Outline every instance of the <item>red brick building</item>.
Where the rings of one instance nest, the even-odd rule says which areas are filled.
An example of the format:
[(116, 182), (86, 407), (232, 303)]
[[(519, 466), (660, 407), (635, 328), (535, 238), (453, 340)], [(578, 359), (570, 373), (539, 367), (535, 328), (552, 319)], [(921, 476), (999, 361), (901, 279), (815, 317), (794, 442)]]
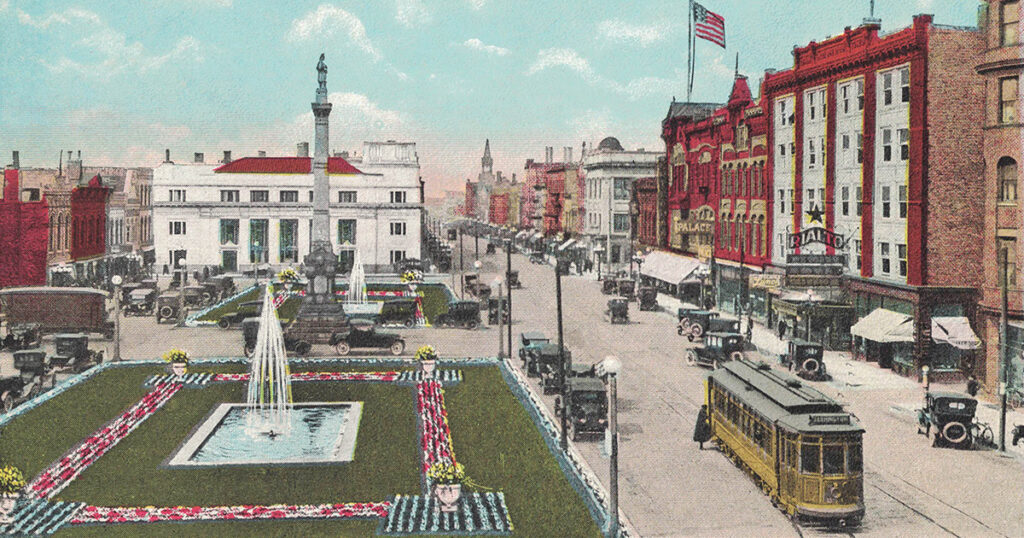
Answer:
[(95, 175), (86, 184), (77, 186), (72, 190), (70, 203), (72, 219), (72, 238), (71, 257), (73, 261), (79, 262), (102, 258), (105, 253), (106, 205), (111, 189), (103, 185), (100, 175)]
[(490, 223), (501, 226), (508, 224), (509, 212), (509, 193), (504, 193), (498, 194), (492, 193), (490, 196), (490, 206), (488, 214)]
[(563, 231), (562, 222), (563, 207), (566, 188), (566, 164), (557, 164), (548, 168), (543, 176), (545, 196), (543, 215), (543, 225), (542, 230), (545, 236), (553, 235)]
[[(791, 254), (846, 254), (844, 288), (858, 323), (852, 327), (856, 352), (905, 373), (916, 373), (927, 363), (933, 372), (954, 374), (971, 362), (971, 333), (983, 240), (981, 215), (985, 213), (981, 153), (982, 80), (974, 74), (975, 55), (985, 47), (983, 34), (975, 30), (934, 25), (930, 15), (918, 15), (910, 27), (882, 36), (878, 24), (870, 22), (828, 40), (793, 49), (794, 65), (788, 70), (766, 74), (762, 89), (764, 111), (770, 122), (768, 167), (772, 176), (769, 223), (773, 232), (772, 264), (783, 267)], [(834, 339), (844, 331), (822, 315), (804, 330), (814, 339)], [(778, 316), (793, 321), (800, 313), (795, 306)], [(892, 316), (900, 317), (907, 330), (894, 332)]]
[(536, 162), (532, 159), (527, 159), (524, 169), (524, 174), (520, 189), (520, 226), (524, 228), (531, 228), (539, 231), (543, 229), (543, 221), (546, 202), (547, 173), (562, 163), (544, 163)]
[(22, 201), (22, 194), (20, 172), (17, 155), (15, 154), (14, 164), (4, 170), (3, 197), (0, 201), (0, 265), (0, 287), (29, 286), (46, 285), (48, 225), (48, 207), (45, 198), (32, 196), (33, 201)]
[(643, 178), (633, 182), (632, 204), (635, 221), (632, 229), (636, 230), (636, 242), (647, 247), (659, 247), (656, 229), (658, 224), (657, 212), (658, 208), (658, 190), (655, 178)]

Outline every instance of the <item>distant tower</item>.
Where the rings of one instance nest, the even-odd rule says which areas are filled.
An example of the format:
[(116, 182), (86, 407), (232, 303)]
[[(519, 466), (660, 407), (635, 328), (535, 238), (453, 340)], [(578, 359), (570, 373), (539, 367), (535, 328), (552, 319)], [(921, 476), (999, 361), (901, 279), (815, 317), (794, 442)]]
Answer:
[(485, 143), (485, 147), (483, 156), (481, 160), (483, 174), (491, 174), (493, 171), (493, 162), (490, 151), (489, 143), (489, 139), (486, 139)]

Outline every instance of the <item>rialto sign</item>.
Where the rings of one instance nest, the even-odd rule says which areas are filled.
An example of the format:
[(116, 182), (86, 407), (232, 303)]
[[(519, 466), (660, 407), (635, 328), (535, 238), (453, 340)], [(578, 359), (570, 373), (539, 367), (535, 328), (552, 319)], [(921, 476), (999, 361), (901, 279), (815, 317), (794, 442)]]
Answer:
[(788, 249), (796, 249), (808, 245), (818, 243), (841, 250), (846, 248), (848, 241), (843, 234), (838, 234), (823, 227), (811, 227), (796, 233), (792, 233), (788, 235)]

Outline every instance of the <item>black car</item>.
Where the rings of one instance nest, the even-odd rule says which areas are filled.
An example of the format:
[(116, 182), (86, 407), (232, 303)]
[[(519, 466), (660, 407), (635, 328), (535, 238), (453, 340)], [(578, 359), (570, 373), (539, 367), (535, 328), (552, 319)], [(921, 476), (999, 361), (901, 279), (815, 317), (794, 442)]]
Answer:
[(508, 301), (507, 297), (501, 297), (500, 300), (496, 297), (489, 297), (487, 301), (488, 317), (488, 324), (494, 325), (499, 323), (499, 309), (501, 313), (501, 323), (505, 324), (509, 324), (509, 316)]
[(690, 323), (686, 330), (682, 330), (682, 320), (677, 328), (677, 333), (686, 336), (689, 342), (700, 338), (706, 334), (711, 332), (728, 333), (734, 333), (739, 334), (740, 330), (740, 322), (738, 319), (722, 318), (716, 313), (710, 313), (713, 315), (703, 316), (694, 315), (690, 318)]
[(396, 333), (377, 331), (375, 326), (372, 322), (368, 323), (357, 320), (351, 320), (349, 329), (345, 331), (334, 333), (330, 339), (329, 343), (339, 355), (348, 355), (352, 349), (388, 349), (392, 355), (401, 355), (405, 348), (405, 341)]
[(122, 313), (126, 316), (148, 316), (153, 314), (157, 294), (155, 289), (147, 288), (136, 288), (129, 293), (127, 299), (122, 302)]
[(658, 310), (657, 294), (658, 293), (656, 288), (649, 286), (641, 286), (638, 290), (637, 296), (639, 304), (639, 310), (644, 311), (653, 311)]
[(715, 370), (726, 361), (744, 359), (744, 341), (741, 335), (733, 333), (723, 333), (714, 332), (706, 334), (703, 347), (694, 348), (688, 351), (686, 357), (687, 364), (691, 366), (697, 365), (710, 366)]
[(402, 325), (407, 328), (412, 328), (416, 322), (417, 302), (413, 299), (396, 299), (387, 301), (382, 304), (380, 313), (377, 318), (378, 325)]
[(797, 339), (788, 342), (788, 352), (783, 361), (783, 365), (788, 367), (790, 371), (795, 371), (799, 377), (811, 380), (826, 380), (830, 379), (823, 360), (823, 348), (822, 344)]
[(182, 297), (180, 292), (169, 291), (157, 297), (156, 304), (156, 321), (159, 323), (164, 320), (175, 320), (179, 317), (182, 307)]
[(629, 323), (628, 308), (629, 303), (628, 299), (620, 297), (608, 301), (608, 308), (605, 312), (605, 315), (611, 324), (620, 323)]
[(50, 362), (44, 350), (36, 348), (16, 351), (14, 355), (14, 367), (19, 371), (19, 375), (0, 378), (0, 403), (4, 412), (8, 412), (14, 407), (42, 393), (48, 378), (50, 387), (53, 386), (54, 376), (50, 375)]
[(928, 437), (933, 426), (936, 430), (933, 441), (933, 446), (938, 447), (950, 446), (962, 449), (970, 448), (974, 441), (972, 437), (972, 425), (975, 420), (977, 400), (972, 397), (960, 393), (928, 391), (925, 398), (925, 407), (918, 410), (919, 432)]
[(102, 362), (102, 351), (89, 351), (88, 346), (88, 335), (80, 333), (55, 335), (55, 355), (49, 360), (56, 368), (70, 368), (76, 373), (81, 372), (96, 364)]
[(223, 314), (217, 322), (218, 327), (224, 329), (228, 329), (232, 326), (237, 324), (248, 318), (257, 316), (261, 313), (263, 300), (242, 302), (238, 304), (234, 312)]
[(519, 289), (523, 288), (519, 278), (519, 270), (512, 270), (508, 272), (508, 283), (507, 285), (510, 290), (514, 288)]
[(527, 332), (525, 333), (520, 333), (520, 339), (519, 356), (529, 377), (539, 376), (540, 372), (538, 368), (539, 362), (534, 358), (539, 349), (544, 345), (550, 343), (550, 339), (540, 332)]
[(578, 440), (581, 435), (601, 435), (607, 427), (607, 396), (604, 383), (595, 377), (587, 377), (579, 376), (570, 378), (568, 382), (569, 389), (564, 407), (560, 398), (556, 398), (555, 409), (556, 416), (561, 416), (561, 412), (567, 413), (567, 421), (569, 428), (569, 434), (574, 441)]
[(4, 341), (4, 347), (13, 351), (33, 348), (42, 344), (41, 326), (37, 323), (20, 323), (10, 327)]
[(616, 282), (616, 291), (619, 296), (622, 296), (632, 300), (635, 294), (635, 282), (630, 279), (618, 279)]
[[(246, 357), (251, 357), (254, 353), (256, 346), (260, 322), (260, 318), (256, 317), (250, 317), (241, 321), (243, 340), (243, 352)], [(286, 331), (284, 337), (285, 350), (293, 352), (300, 356), (306, 355), (311, 349), (311, 344), (299, 338), (290, 337)]]
[(480, 305), (477, 301), (455, 301), (449, 302), (447, 311), (436, 316), (436, 324), (445, 327), (463, 327), (467, 329), (475, 329), (481, 324)]
[[(559, 353), (559, 346), (555, 343), (541, 344), (532, 357), (533, 365), (528, 365), (528, 369), (532, 368), (539, 372), (542, 378), (541, 382), (545, 394), (560, 392), (562, 383), (561, 374), (561, 364), (562, 358)], [(563, 351), (565, 360), (571, 362), (571, 351), (563, 348)]]

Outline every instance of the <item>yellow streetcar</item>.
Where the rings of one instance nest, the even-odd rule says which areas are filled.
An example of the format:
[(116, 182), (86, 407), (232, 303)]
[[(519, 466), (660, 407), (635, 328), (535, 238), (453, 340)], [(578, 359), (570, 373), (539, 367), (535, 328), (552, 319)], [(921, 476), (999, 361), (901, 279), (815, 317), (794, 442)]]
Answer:
[(794, 376), (771, 369), (767, 364), (743, 359), (726, 363), (709, 375), (705, 387), (712, 437), (733, 461), (752, 476), (775, 505), (795, 519), (835, 525), (857, 525), (864, 514), (862, 440), (864, 430), (857, 419), (843, 409), (842, 405)]

